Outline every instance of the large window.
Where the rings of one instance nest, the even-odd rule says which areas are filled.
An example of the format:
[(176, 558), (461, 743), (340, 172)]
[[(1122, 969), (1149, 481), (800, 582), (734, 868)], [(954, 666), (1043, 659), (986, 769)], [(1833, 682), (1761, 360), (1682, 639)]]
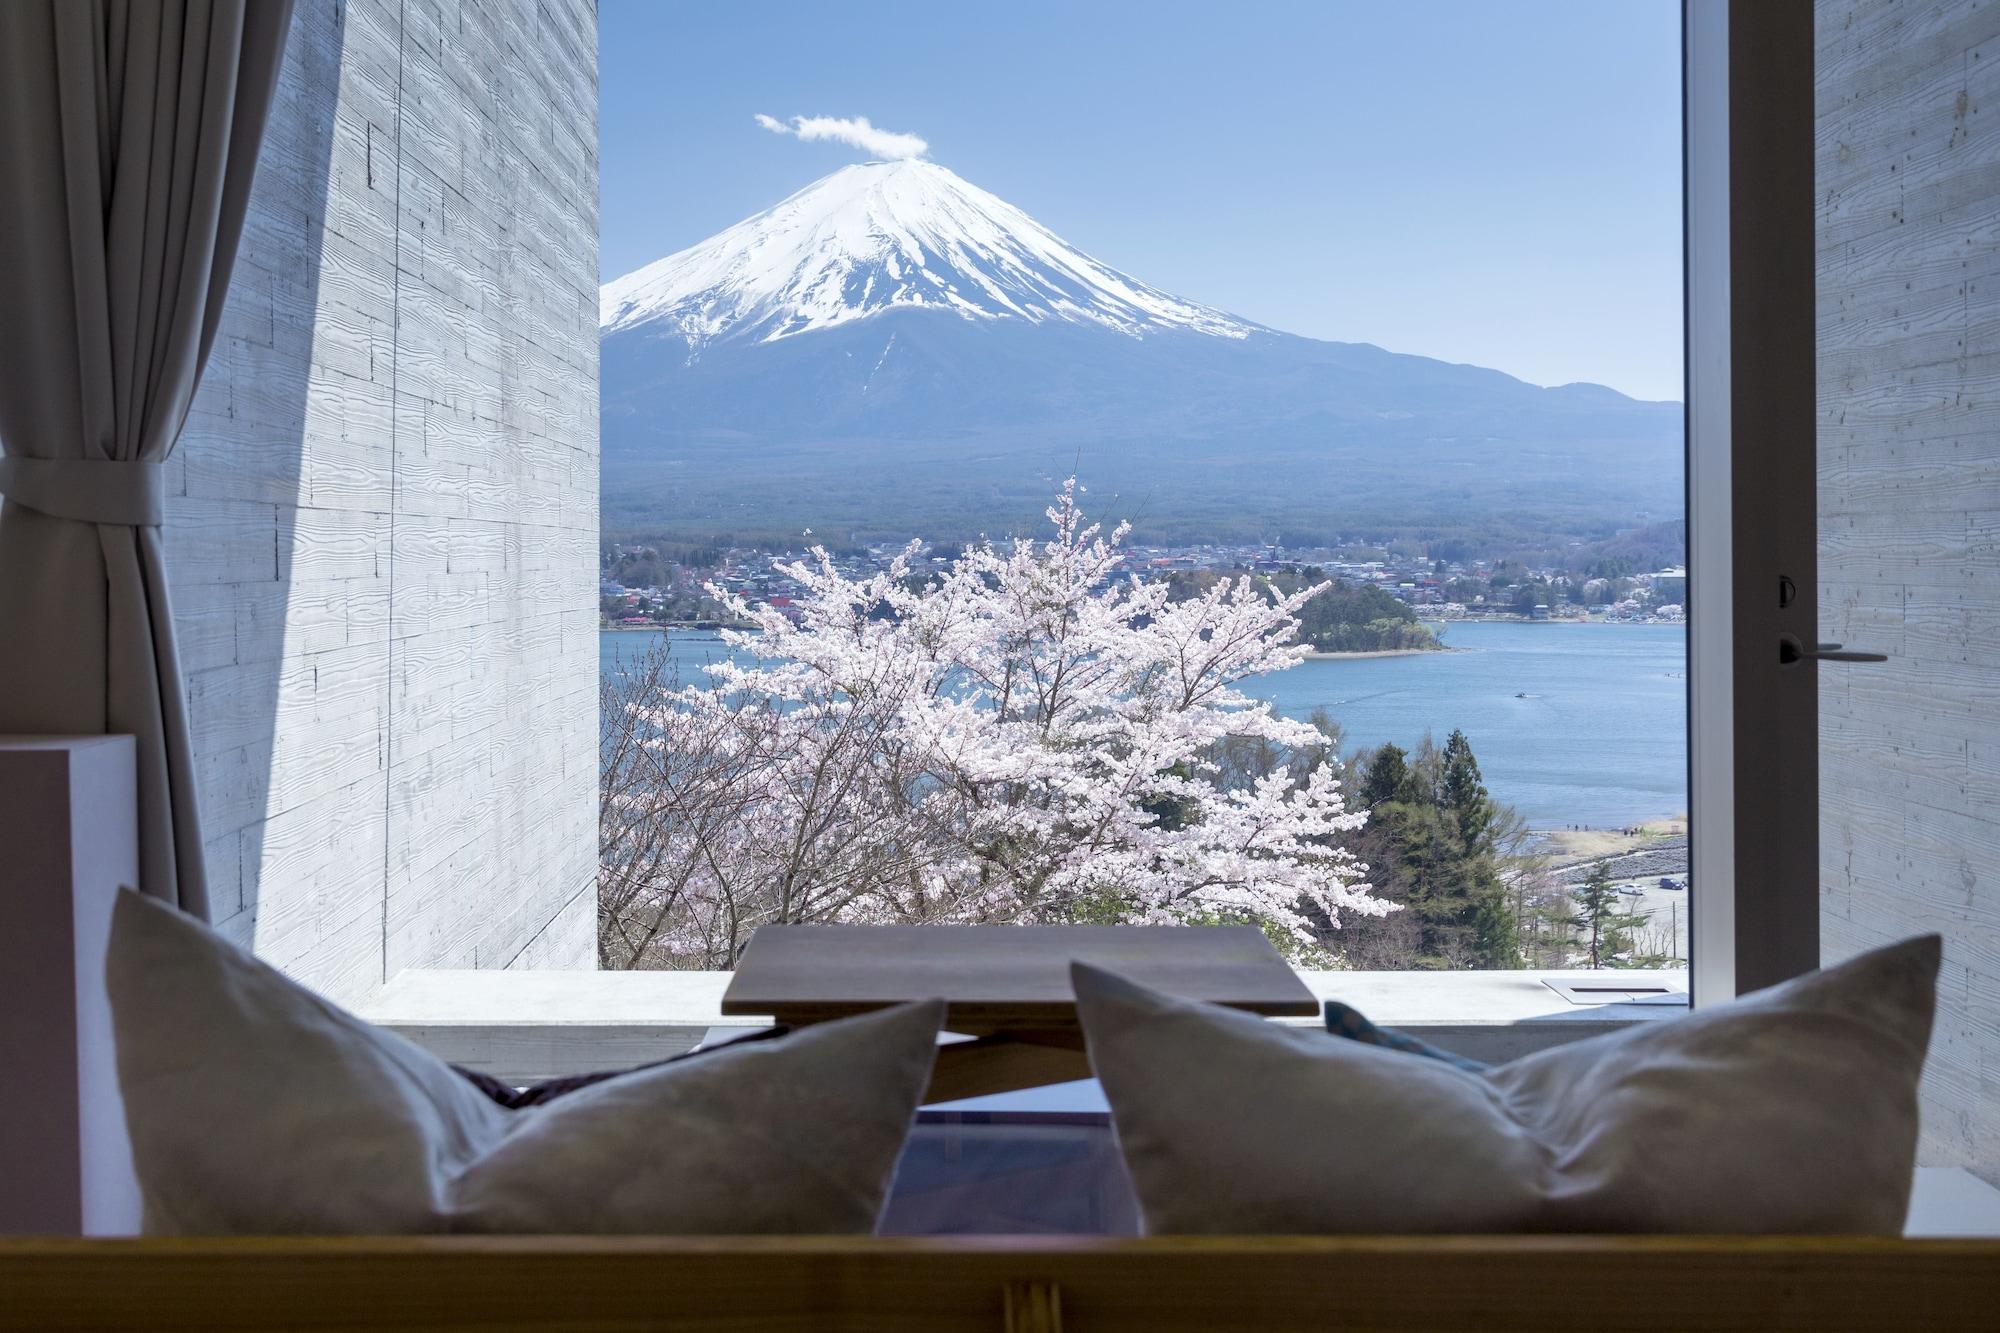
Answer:
[(1638, 4), (1027, 7), (1001, 18), (880, 5), (865, 18), (606, 3), (602, 10), (602, 963), (609, 967), (728, 968), (756, 927), (775, 921), (1255, 922), (1301, 966), (1382, 969), (1681, 967), (1689, 954), (1679, 6)]

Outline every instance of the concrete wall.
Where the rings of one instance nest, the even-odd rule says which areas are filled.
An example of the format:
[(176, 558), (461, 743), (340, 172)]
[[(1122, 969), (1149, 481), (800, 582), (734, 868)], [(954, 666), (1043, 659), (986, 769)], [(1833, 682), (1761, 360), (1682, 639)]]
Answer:
[(300, 0), (224, 327), (174, 464), (166, 540), (193, 719), (213, 898), (228, 933), (335, 997), (362, 996), (405, 967), (594, 966), (597, 459), (596, 34), (592, 0)]
[(1940, 931), (1946, 940), (1941, 1006), (1926, 1085), (1924, 1162), (1963, 1166), (2000, 1183), (2000, 5), (1970, 1), (1820, 0), (1816, 13), (1820, 564), (1822, 637), (1891, 654), (1889, 664), (1821, 668), (1823, 954), (1830, 961), (1919, 931)]

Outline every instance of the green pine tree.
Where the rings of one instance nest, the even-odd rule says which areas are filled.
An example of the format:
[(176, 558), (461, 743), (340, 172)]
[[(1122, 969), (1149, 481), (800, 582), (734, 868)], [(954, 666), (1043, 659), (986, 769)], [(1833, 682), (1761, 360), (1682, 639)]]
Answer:
[(1369, 823), (1356, 838), (1355, 849), (1369, 867), (1369, 881), (1379, 895), (1403, 909), (1383, 918), (1357, 920), (1344, 929), (1339, 947), (1359, 965), (1440, 969), (1517, 967), (1521, 962), (1521, 929), (1516, 905), (1506, 890), (1500, 846), (1503, 832), (1516, 826), (1512, 812), (1492, 801), (1466, 736), (1455, 730), (1441, 750), (1426, 737), (1412, 752), (1388, 743), (1356, 761), (1353, 780), (1359, 801), (1370, 811)]
[(1406, 751), (1392, 743), (1385, 743), (1374, 754), (1365, 767), (1359, 794), (1362, 804), (1372, 810), (1388, 802), (1400, 800), (1410, 780)]
[(1461, 872), (1478, 966), (1489, 968), (1505, 968), (1519, 965), (1519, 923), (1501, 883), (1496, 844), (1502, 813), (1485, 786), (1478, 762), (1463, 731), (1454, 728), (1439, 757), (1439, 800), (1456, 824), (1460, 840)]
[(1440, 756), (1439, 794), (1441, 803), (1453, 812), (1469, 855), (1489, 848), (1497, 810), (1484, 784), (1478, 763), (1462, 730), (1453, 729)]
[(1573, 892), (1580, 909), (1576, 918), (1578, 929), (1586, 932), (1590, 969), (1617, 966), (1616, 957), (1631, 948), (1631, 934), (1644, 920), (1644, 916), (1621, 912), (1620, 896), (1612, 883), (1608, 864), (1600, 861), (1591, 868), (1584, 883)]

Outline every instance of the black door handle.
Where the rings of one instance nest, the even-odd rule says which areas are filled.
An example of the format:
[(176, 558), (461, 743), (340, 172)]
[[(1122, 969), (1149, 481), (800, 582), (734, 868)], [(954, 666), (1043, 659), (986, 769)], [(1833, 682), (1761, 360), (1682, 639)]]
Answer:
[(1791, 665), (1807, 659), (1826, 662), (1863, 663), (1887, 662), (1887, 654), (1843, 649), (1842, 644), (1822, 642), (1809, 651), (1795, 636), (1784, 634), (1779, 638), (1779, 661), (1781, 665)]

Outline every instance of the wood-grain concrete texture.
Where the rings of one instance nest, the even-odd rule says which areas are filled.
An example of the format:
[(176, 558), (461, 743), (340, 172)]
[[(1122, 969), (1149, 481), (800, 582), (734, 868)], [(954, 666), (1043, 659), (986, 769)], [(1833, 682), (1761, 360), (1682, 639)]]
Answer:
[(404, 969), (594, 966), (597, 455), (597, 183), (595, 6), (588, 0), (300, 0), (223, 328), (174, 463), (165, 534), (192, 716), (213, 899), (225, 931), (335, 998), (359, 998)]
[(2000, 1181), (2000, 5), (1978, 1), (1823, 0), (1817, 5), (1816, 112), (1819, 577), (1822, 638), (1890, 654), (1887, 664), (1820, 667), (1822, 953), (1829, 962), (1914, 932), (1941, 931), (1946, 943), (1939, 1016), (1925, 1089), (1923, 1159)]

